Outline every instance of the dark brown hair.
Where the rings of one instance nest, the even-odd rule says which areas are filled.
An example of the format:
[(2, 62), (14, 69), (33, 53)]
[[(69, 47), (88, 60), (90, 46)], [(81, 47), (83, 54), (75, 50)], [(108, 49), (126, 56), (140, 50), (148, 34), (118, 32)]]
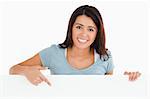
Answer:
[(100, 59), (103, 59), (104, 61), (108, 59), (109, 57), (107, 53), (107, 49), (105, 47), (106, 40), (105, 39), (105, 34), (104, 27), (101, 15), (99, 11), (95, 7), (87, 5), (85, 5), (78, 7), (72, 14), (70, 19), (69, 22), (68, 26), (67, 35), (65, 41), (61, 44), (59, 44), (61, 48), (66, 48), (71, 47), (73, 46), (72, 33), (72, 28), (75, 21), (77, 17), (81, 15), (85, 15), (89, 17), (93, 20), (96, 25), (98, 30), (97, 33), (96, 37), (93, 43), (91, 44), (90, 49), (93, 48), (94, 48), (99, 55), (100, 55)]

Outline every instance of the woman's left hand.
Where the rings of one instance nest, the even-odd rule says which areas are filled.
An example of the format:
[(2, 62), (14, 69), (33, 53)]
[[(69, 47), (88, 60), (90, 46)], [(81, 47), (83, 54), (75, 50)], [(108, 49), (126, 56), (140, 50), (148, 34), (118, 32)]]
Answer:
[(135, 81), (139, 76), (140, 78), (141, 73), (137, 71), (138, 72), (130, 72), (126, 71), (125, 70), (124, 75), (128, 75), (129, 77), (129, 81)]

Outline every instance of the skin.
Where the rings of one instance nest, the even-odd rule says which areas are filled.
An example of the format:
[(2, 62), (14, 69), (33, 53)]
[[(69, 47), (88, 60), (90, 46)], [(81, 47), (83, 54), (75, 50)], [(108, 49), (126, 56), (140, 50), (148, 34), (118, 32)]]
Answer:
[[(94, 52), (93, 48), (90, 52), (90, 46), (94, 41), (96, 36), (97, 30), (97, 28), (95, 24), (91, 18), (84, 15), (80, 15), (82, 16), (78, 16), (73, 26), (72, 31), (72, 35), (73, 43), (74, 43), (72, 48), (67, 48), (67, 60), (69, 64), (73, 67), (77, 69), (82, 69), (87, 68), (94, 63)], [(32, 84), (37, 85), (44, 81), (45, 82), (49, 85), (51, 85), (51, 84), (48, 80), (40, 71), (45, 69), (42, 65), (39, 54), (36, 54), (36, 55), (29, 59), (23, 62), (11, 67), (10, 70), (10, 74), (24, 75)], [(129, 76), (129, 80), (132, 81), (136, 80), (141, 74), (138, 72), (129, 72), (125, 71), (124, 74), (125, 75)], [(109, 71), (111, 72), (107, 72), (106, 75), (112, 75), (113, 73), (113, 71)]]
[(10, 69), (9, 73), (13, 75), (22, 75), (26, 77), (32, 84), (37, 85), (44, 81), (45, 82), (49, 85), (51, 85), (51, 84), (48, 80), (40, 71), (40, 70), (44, 70), (45, 69), (42, 65), (39, 54), (36, 54), (36, 55), (29, 59), (25, 61), (10, 68)]
[[(70, 63), (70, 65), (78, 69), (81, 69), (86, 68), (93, 64), (94, 62), (94, 52), (93, 48), (90, 52), (90, 46), (94, 41), (97, 33), (97, 29), (95, 24), (90, 17), (87, 17), (84, 15), (80, 16), (78, 16), (73, 26), (72, 31), (72, 37), (74, 44), (73, 42), (73, 46), (72, 48), (68, 48), (67, 52), (68, 52), (67, 58), (69, 63)], [(86, 43), (81, 42), (78, 40), (86, 40)]]

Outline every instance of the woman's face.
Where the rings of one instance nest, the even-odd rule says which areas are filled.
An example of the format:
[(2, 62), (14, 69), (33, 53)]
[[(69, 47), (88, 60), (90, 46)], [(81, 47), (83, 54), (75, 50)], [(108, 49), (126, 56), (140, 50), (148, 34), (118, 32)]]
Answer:
[(85, 15), (81, 15), (77, 17), (73, 25), (72, 32), (73, 46), (76, 47), (80, 48), (81, 49), (90, 48), (90, 46), (94, 41), (96, 37), (97, 32), (97, 28), (95, 24), (91, 18)]

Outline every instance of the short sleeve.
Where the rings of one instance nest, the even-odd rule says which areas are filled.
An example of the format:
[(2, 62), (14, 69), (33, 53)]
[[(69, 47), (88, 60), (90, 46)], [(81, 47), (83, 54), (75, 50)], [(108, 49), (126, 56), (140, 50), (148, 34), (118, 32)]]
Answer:
[(107, 51), (107, 53), (109, 57), (107, 61), (108, 61), (107, 70), (106, 72), (109, 72), (113, 70), (114, 69), (114, 65), (111, 53), (110, 51)]
[(51, 62), (51, 58), (52, 54), (55, 49), (55, 46), (57, 45), (52, 45), (49, 47), (44, 49), (39, 52), (40, 58), (43, 66), (49, 67)]

